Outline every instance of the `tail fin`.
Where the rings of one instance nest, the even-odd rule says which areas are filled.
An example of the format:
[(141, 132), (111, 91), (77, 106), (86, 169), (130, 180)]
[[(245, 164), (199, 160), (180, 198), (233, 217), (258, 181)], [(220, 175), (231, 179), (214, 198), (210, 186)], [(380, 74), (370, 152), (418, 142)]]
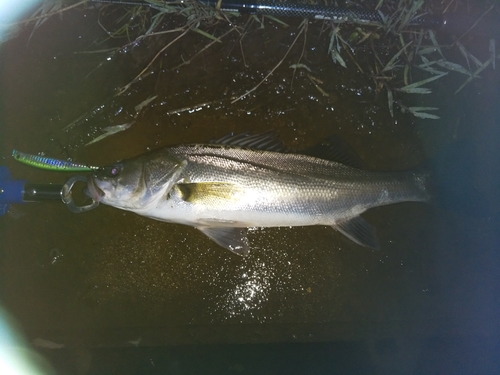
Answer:
[(420, 197), (419, 201), (423, 202), (427, 202), (431, 201), (434, 195), (433, 192), (433, 179), (431, 169), (427, 164), (420, 166), (413, 170), (409, 171), (411, 174), (411, 178), (416, 189)]

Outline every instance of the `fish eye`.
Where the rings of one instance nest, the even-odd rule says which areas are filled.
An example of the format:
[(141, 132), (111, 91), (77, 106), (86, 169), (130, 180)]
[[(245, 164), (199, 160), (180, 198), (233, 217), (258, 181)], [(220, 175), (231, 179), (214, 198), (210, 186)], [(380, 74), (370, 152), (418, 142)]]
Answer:
[(112, 176), (116, 176), (120, 173), (121, 169), (121, 166), (119, 165), (115, 165), (111, 167), (110, 171), (110, 175)]
[(120, 173), (122, 169), (122, 165), (120, 164), (113, 164), (113, 165), (103, 168), (104, 176), (110, 178), (117, 177)]

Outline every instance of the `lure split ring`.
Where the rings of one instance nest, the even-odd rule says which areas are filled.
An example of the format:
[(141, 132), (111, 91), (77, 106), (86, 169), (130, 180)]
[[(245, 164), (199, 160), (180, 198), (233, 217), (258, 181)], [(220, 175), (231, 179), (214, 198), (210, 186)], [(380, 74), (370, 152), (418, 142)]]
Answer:
[(75, 183), (80, 181), (81, 182), (87, 182), (87, 178), (83, 176), (74, 176), (66, 181), (62, 188), (62, 201), (65, 203), (69, 210), (75, 213), (80, 213), (84, 212), (89, 211), (95, 208), (99, 205), (99, 202), (92, 199), (92, 203), (88, 205), (81, 206), (77, 206), (74, 201), (72, 195), (72, 189)]

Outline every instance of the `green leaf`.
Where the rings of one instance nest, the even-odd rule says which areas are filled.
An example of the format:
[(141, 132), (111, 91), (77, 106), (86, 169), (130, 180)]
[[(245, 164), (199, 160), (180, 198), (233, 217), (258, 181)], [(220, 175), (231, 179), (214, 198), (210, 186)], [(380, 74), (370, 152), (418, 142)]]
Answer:
[(273, 16), (269, 15), (264, 15), (264, 17), (269, 19), (279, 24), (280, 24), (285, 27), (288, 27), (289, 25), (283, 21)]
[(346, 64), (344, 60), (337, 51), (338, 50), (333, 49), (331, 52), (331, 55), (334, 62), (338, 62), (342, 67), (347, 68)]
[(489, 65), (492, 61), (493, 60), (491, 56), (490, 59), (489, 59), (476, 70), (459, 88), (459, 89), (456, 90), (455, 93), (456, 94), (460, 91), (473, 79), (478, 77), (478, 74), (488, 67)]
[(420, 55), (430, 54), (435, 52), (437, 50), (436, 47), (432, 46), (431, 47), (427, 47), (419, 49), (417, 53)]
[(440, 45), (438, 44), (433, 30), (428, 30), (429, 37), (431, 40), (434, 46), (439, 53), (443, 58), (444, 60), (444, 57), (441, 50)]
[(436, 115), (426, 113), (422, 112), (416, 112), (414, 113), (412, 112), (413, 115), (420, 118), (425, 119), (439, 119), (440, 117)]
[(260, 29), (264, 29), (265, 28), (264, 24), (260, 18), (255, 14), (254, 14), (250, 17), (260, 24)]
[(112, 135), (125, 130), (129, 128), (134, 122), (130, 122), (132, 123), (127, 123), (119, 125), (107, 127), (102, 129), (105, 133), (97, 137), (91, 141), (84, 145), (87, 146), (96, 142), (100, 141), (105, 138)]
[(495, 39), (490, 39), (489, 44), (489, 51), (491, 55), (492, 65), (493, 69), (495, 69), (495, 62), (496, 58), (494, 57), (496, 56), (495, 49), (496, 51), (495, 44)]
[(477, 67), (481, 67), (482, 65), (481, 61), (467, 51), (465, 47), (457, 40), (456, 43), (460, 51), (465, 58), (468, 64), (469, 64), (469, 59), (473, 61), (476, 66)]
[(397, 90), (399, 91), (409, 93), (426, 94), (431, 93), (431, 90), (426, 88), (421, 88), (419, 87), (423, 85), (438, 79), (448, 74), (448, 72), (433, 76), (423, 80), (403, 87)]
[(471, 72), (470, 72), (459, 64), (444, 60), (440, 60), (436, 62), (436, 64), (448, 70), (460, 73), (471, 76)]
[(417, 67), (423, 70), (431, 73), (435, 75), (440, 75), (445, 73), (430, 66), (436, 64), (436, 61), (431, 61), (427, 60), (424, 56), (421, 56), (421, 57), (424, 62), (424, 64), (417, 65)]
[(394, 117), (393, 108), (394, 101), (393, 98), (393, 94), (391, 89), (387, 88), (388, 105), (389, 111), (391, 115), (391, 117)]
[(396, 60), (401, 54), (413, 41), (411, 41), (402, 47), (391, 59), (385, 66), (382, 70), (381, 72), (385, 72), (392, 69), (396, 67), (394, 64)]
[(416, 111), (426, 111), (433, 110), (437, 110), (440, 108), (434, 107), (409, 107), (409, 109)]
[(221, 40), (218, 38), (196, 27), (190, 29), (208, 38), (217, 42), (221, 43)]
[(308, 72), (312, 72), (310, 68), (307, 65), (299, 63), (297, 64), (293, 64), (288, 67), (294, 69), (299, 69), (301, 68), (307, 70)]
[(440, 117), (436, 115), (427, 113), (426, 112), (422, 112), (420, 111), (438, 110), (438, 108), (434, 107), (409, 107), (408, 110), (411, 113), (415, 116), (424, 119), (439, 119)]
[(142, 110), (142, 109), (148, 105), (159, 96), (157, 95), (156, 95), (148, 98), (139, 104), (134, 107), (136, 114), (139, 114)]
[(428, 94), (432, 93), (431, 89), (425, 88), (419, 88), (421, 87), (415, 88), (416, 87), (411, 88), (408, 86), (406, 86), (402, 88), (396, 89), (396, 91), (412, 94)]

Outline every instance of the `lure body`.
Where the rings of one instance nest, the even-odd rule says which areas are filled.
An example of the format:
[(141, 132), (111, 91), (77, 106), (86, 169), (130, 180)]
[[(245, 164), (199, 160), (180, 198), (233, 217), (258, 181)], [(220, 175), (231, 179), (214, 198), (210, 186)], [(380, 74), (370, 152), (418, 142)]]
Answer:
[(16, 160), (24, 164), (34, 167), (53, 171), (68, 172), (86, 172), (93, 171), (99, 169), (99, 167), (76, 163), (69, 161), (50, 158), (38, 155), (33, 155), (13, 150), (12, 155)]

